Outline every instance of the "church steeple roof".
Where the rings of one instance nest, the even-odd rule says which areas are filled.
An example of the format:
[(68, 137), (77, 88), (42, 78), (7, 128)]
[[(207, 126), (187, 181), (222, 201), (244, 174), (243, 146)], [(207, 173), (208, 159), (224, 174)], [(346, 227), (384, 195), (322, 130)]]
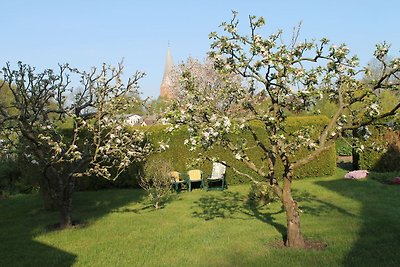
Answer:
[(173, 66), (171, 53), (170, 48), (169, 46), (167, 50), (166, 60), (165, 64), (163, 77), (162, 82), (160, 88), (160, 95), (161, 97), (171, 99), (173, 96), (171, 85), (171, 77), (170, 77), (172, 70)]
[(168, 46), (167, 52), (165, 65), (164, 69), (163, 82), (168, 78), (171, 72), (173, 64), (172, 63), (172, 58), (170, 49)]

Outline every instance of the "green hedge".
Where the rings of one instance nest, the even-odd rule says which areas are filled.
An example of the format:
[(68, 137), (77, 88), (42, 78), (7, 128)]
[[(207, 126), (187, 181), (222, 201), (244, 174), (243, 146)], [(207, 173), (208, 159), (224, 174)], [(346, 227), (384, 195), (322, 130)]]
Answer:
[[(183, 144), (184, 140), (188, 138), (188, 132), (184, 129), (176, 130), (173, 134), (165, 132), (165, 126), (156, 125), (148, 128), (150, 134), (150, 138), (153, 143), (169, 140), (169, 148), (162, 153), (151, 156), (154, 157), (160, 157), (169, 160), (177, 171), (184, 172), (192, 168), (198, 168), (202, 170), (206, 176), (210, 174), (212, 167), (212, 163), (208, 161), (199, 163), (196, 167), (191, 165), (199, 153), (212, 157), (217, 157), (227, 162), (228, 165), (233, 166), (241, 172), (250, 174), (259, 180), (263, 179), (250, 170), (241, 162), (235, 159), (231, 152), (219, 146), (215, 146), (211, 149), (207, 151), (202, 150), (198, 151), (191, 151)], [(301, 168), (294, 173), (297, 178), (316, 176), (332, 175), (336, 167), (336, 151), (334, 146), (320, 155), (317, 159)], [(328, 118), (324, 116), (311, 116), (307, 117), (294, 117), (288, 118), (287, 132), (293, 132), (303, 126), (313, 126), (317, 132), (324, 128), (328, 122)], [(235, 184), (248, 182), (248, 178), (240, 176), (229, 167), (227, 170), (227, 179), (230, 184)], [(262, 152), (259, 148), (254, 148), (248, 155), (256, 164), (260, 164), (264, 156)], [(266, 139), (266, 135), (261, 123), (253, 123), (252, 127), (260, 136)], [(236, 138), (239, 141), (244, 138), (249, 142), (249, 146), (252, 146), (250, 132), (244, 132), (242, 136)], [(300, 149), (296, 154), (294, 158), (300, 159), (309, 153), (307, 149)], [(278, 163), (277, 170), (278, 176), (282, 174), (283, 168), (282, 163)]]
[(359, 168), (373, 171), (382, 172), (387, 172), (400, 171), (400, 131), (393, 131), (388, 129), (380, 128), (376, 128), (370, 127), (371, 134), (373, 135), (364, 142), (365, 149), (359, 156)]
[(139, 175), (144, 172), (142, 171), (143, 167), (143, 163), (134, 163), (123, 173), (119, 177), (119, 178), (114, 181), (108, 180), (101, 177), (94, 176), (85, 177), (81, 177), (76, 179), (76, 190), (79, 191), (94, 190), (98, 190), (112, 188), (139, 188), (138, 179)]
[[(245, 165), (234, 158), (231, 152), (218, 145), (208, 151), (189, 151), (189, 148), (183, 144), (188, 135), (186, 129), (181, 129), (174, 132), (172, 134), (165, 131), (166, 126), (158, 125), (152, 125), (141, 129), (148, 130), (150, 141), (156, 144), (160, 141), (168, 141), (169, 147), (166, 151), (151, 156), (149, 160), (153, 157), (160, 157), (164, 159), (169, 160), (175, 169), (181, 172), (185, 172), (192, 168), (198, 168), (202, 170), (206, 176), (211, 174), (212, 164), (210, 161), (203, 162), (196, 166), (191, 166), (191, 163), (198, 157), (198, 153), (201, 152), (211, 157), (217, 157), (226, 161), (228, 165), (233, 166), (242, 172), (253, 175), (257, 179), (263, 179), (250, 171)], [(115, 181), (110, 181), (97, 177), (85, 177), (77, 179), (76, 190), (93, 190), (109, 188), (138, 187), (137, 179), (143, 168), (143, 163), (135, 163)], [(323, 153), (315, 160), (295, 172), (296, 178), (331, 175), (335, 172), (336, 163), (335, 146)], [(314, 116), (310, 117), (292, 117), (288, 118), (287, 132), (293, 132), (303, 126), (313, 126), (318, 131), (324, 128), (328, 124), (328, 119), (323, 116)], [(229, 184), (236, 184), (249, 182), (247, 178), (238, 176), (231, 168), (227, 168), (227, 179)], [(264, 155), (260, 149), (255, 148), (251, 152), (249, 156), (256, 164), (260, 164)], [(261, 123), (253, 123), (252, 127), (261, 137), (266, 135)], [(309, 152), (305, 149), (301, 149), (296, 153), (295, 158), (302, 158)], [(251, 143), (252, 138), (249, 132), (244, 132), (237, 140), (245, 138)], [(283, 168), (282, 164), (278, 162), (277, 171), (278, 175), (282, 173)], [(69, 133), (67, 131), (63, 133), (68, 137)], [(36, 165), (28, 167), (35, 169)]]
[(30, 164), (22, 159), (17, 159), (15, 160), (8, 160), (0, 161), (0, 196), (3, 194), (29, 193), (37, 191), (39, 187), (39, 183), (40, 173), (36, 165)]

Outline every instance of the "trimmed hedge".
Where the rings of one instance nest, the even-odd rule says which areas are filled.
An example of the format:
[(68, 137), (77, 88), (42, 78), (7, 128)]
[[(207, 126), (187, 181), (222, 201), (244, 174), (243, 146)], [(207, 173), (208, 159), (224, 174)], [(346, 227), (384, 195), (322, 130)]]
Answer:
[[(193, 161), (198, 157), (199, 153), (212, 157), (217, 157), (227, 162), (228, 165), (233, 166), (240, 171), (251, 175), (261, 181), (262, 178), (250, 170), (241, 162), (235, 159), (231, 152), (220, 146), (215, 146), (211, 149), (207, 151), (201, 150), (193, 151), (189, 151), (188, 147), (184, 145), (184, 140), (188, 138), (188, 132), (184, 129), (177, 130), (171, 134), (165, 131), (166, 126), (155, 125), (148, 128), (150, 135), (151, 142), (155, 143), (168, 140), (169, 148), (162, 153), (153, 155), (149, 160), (160, 157), (171, 161), (172, 165), (177, 171), (185, 173), (188, 169), (195, 168), (201, 169), (206, 176), (210, 175), (212, 167), (212, 163), (208, 161), (200, 163), (196, 165), (192, 165)], [(324, 152), (315, 160), (299, 169), (295, 173), (295, 178), (301, 178), (306, 177), (332, 175), (336, 167), (336, 151), (334, 145), (332, 148)], [(313, 126), (317, 133), (328, 124), (328, 118), (324, 116), (310, 116), (306, 117), (289, 117), (286, 132), (293, 132), (305, 126)], [(237, 141), (245, 139), (249, 142), (249, 146), (256, 147), (249, 153), (249, 157), (257, 164), (261, 163), (264, 156), (261, 150), (255, 146), (255, 142), (253, 141), (249, 131), (245, 131), (242, 135), (237, 137)], [(229, 184), (235, 184), (248, 182), (248, 178), (240, 176), (229, 167), (227, 170), (227, 179)], [(266, 139), (266, 134), (261, 123), (257, 122), (251, 124), (253, 128), (262, 139)], [(300, 149), (293, 158), (298, 159), (304, 157), (309, 153), (307, 149)], [(282, 174), (283, 170), (282, 162), (278, 162), (277, 169), (278, 178)]]
[[(197, 168), (202, 170), (205, 176), (211, 175), (212, 162), (206, 161), (193, 166), (192, 164), (198, 156), (199, 152), (211, 157), (217, 157), (227, 162), (227, 164), (233, 166), (241, 172), (250, 174), (261, 182), (262, 178), (247, 168), (243, 163), (235, 159), (231, 152), (220, 146), (214, 146), (211, 150), (205, 151), (189, 151), (189, 148), (183, 144), (188, 135), (187, 131), (184, 129), (177, 130), (171, 134), (165, 131), (166, 126), (159, 125), (145, 126), (141, 129), (148, 130), (150, 141), (155, 144), (161, 141), (168, 141), (169, 147), (166, 151), (152, 155), (149, 159), (156, 158), (161, 158), (170, 161), (172, 165), (177, 171), (185, 173), (192, 168)], [(110, 181), (97, 177), (83, 177), (76, 180), (76, 190), (96, 190), (106, 188), (115, 188), (138, 187), (138, 176), (143, 173), (143, 163), (135, 163), (115, 181)], [(320, 155), (317, 159), (301, 168), (295, 172), (295, 177), (300, 178), (314, 176), (319, 176), (332, 175), (336, 167), (336, 151), (334, 146)], [(287, 132), (293, 132), (304, 126), (313, 126), (317, 132), (324, 128), (328, 122), (328, 118), (324, 116), (312, 116), (308, 117), (292, 117), (288, 118)], [(255, 147), (249, 154), (250, 158), (257, 164), (261, 163), (264, 156), (261, 150), (257, 148), (249, 132), (244, 131), (242, 135), (235, 138), (239, 141), (244, 138), (249, 141), (249, 145)], [(240, 176), (234, 172), (231, 168), (227, 168), (227, 180), (229, 184), (248, 183), (248, 178)], [(260, 137), (266, 136), (261, 123), (257, 122), (252, 124), (253, 129), (258, 133)], [(295, 158), (300, 158), (308, 154), (308, 149), (301, 149), (296, 153)], [(277, 178), (282, 173), (283, 167), (282, 163), (278, 162), (277, 169)], [(63, 133), (68, 137), (68, 130)], [(37, 165), (28, 167), (35, 169)]]
[[(364, 169), (379, 172), (387, 172), (400, 171), (400, 131), (395, 131), (387, 129), (381, 128), (374, 128), (370, 127), (371, 133), (372, 131), (372, 136), (364, 143), (365, 149), (360, 155), (358, 164), (360, 169)], [(370, 144), (374, 144), (372, 148)], [(376, 148), (384, 148), (379, 150)]]

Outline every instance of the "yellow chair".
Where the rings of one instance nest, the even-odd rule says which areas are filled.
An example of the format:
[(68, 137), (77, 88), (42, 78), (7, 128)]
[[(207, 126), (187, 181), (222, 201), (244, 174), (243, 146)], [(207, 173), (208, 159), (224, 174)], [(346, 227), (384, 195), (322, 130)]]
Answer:
[(176, 192), (178, 192), (181, 190), (178, 188), (182, 188), (185, 183), (186, 183), (185, 179), (182, 178), (182, 174), (176, 171), (171, 171), (169, 174), (171, 178), (173, 186), (174, 186)]
[(189, 186), (189, 191), (191, 191), (192, 187), (192, 183), (200, 183), (200, 188), (204, 188), (203, 173), (201, 170), (191, 170), (187, 172), (188, 177), (187, 181)]

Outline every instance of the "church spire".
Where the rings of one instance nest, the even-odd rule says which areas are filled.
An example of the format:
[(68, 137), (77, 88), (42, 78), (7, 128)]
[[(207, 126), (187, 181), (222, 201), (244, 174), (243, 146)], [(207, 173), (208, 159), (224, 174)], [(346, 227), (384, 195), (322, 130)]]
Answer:
[(171, 53), (169, 45), (168, 46), (164, 71), (162, 82), (160, 88), (160, 97), (171, 99), (173, 98), (173, 95), (171, 85), (171, 77), (170, 77), (172, 70), (173, 66)]

